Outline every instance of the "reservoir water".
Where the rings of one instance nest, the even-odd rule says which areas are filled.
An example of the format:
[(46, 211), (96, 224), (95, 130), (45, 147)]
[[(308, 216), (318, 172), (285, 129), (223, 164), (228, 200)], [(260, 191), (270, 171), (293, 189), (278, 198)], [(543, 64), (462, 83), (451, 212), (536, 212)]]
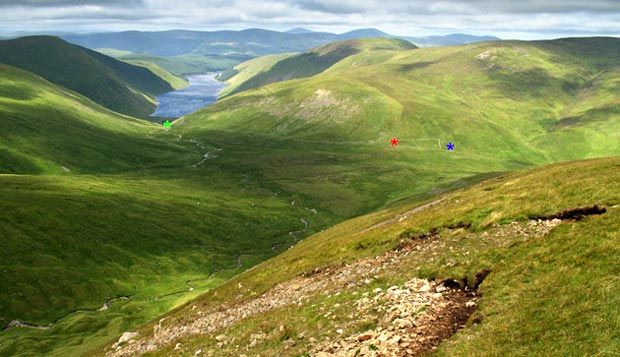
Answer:
[(157, 96), (158, 105), (155, 112), (150, 116), (177, 118), (206, 106), (210, 105), (217, 101), (217, 93), (226, 86), (226, 83), (219, 81), (215, 78), (218, 73), (210, 73), (208, 74), (188, 76), (189, 85), (182, 89), (165, 93)]

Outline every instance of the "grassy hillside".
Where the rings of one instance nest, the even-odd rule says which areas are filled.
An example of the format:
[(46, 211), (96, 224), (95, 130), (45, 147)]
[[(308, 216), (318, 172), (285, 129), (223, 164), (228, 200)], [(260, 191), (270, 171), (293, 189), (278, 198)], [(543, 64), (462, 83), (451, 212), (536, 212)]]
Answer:
[[(491, 272), (478, 290), (477, 308), (467, 325), (437, 351), (441, 356), (554, 355), (598, 355), (617, 350), (620, 345), (615, 308), (619, 302), (608, 277), (617, 275), (618, 241), (620, 237), (620, 197), (617, 183), (620, 178), (620, 159), (610, 158), (552, 165), (500, 176), (480, 184), (439, 197), (429, 206), (413, 211), (420, 204), (407, 204), (345, 222), (308, 238), (290, 250), (238, 276), (183, 307), (166, 315), (153, 334), (155, 322), (141, 328), (134, 343), (111, 355), (118, 356), (145, 350), (147, 344), (158, 343), (157, 351), (149, 355), (192, 354), (200, 349), (206, 355), (216, 351), (220, 356), (255, 355), (281, 355), (292, 356), (315, 355), (322, 343), (338, 346), (352, 335), (358, 350), (377, 350), (390, 344), (380, 339), (392, 321), (383, 321), (381, 310), (392, 311), (390, 305), (362, 311), (357, 307), (379, 299), (411, 279), (419, 278), (440, 281), (451, 278), (462, 283), (465, 277), (471, 289), (482, 270)], [(575, 220), (554, 221), (553, 227), (529, 218), (554, 214), (565, 209), (593, 205), (605, 207), (606, 213)], [(271, 305), (238, 318), (234, 311), (246, 311), (246, 306), (259, 306), (262, 293), (271, 296)], [(202, 321), (212, 320), (217, 328), (190, 332)], [(422, 319), (436, 307), (428, 305), (408, 319)], [(314, 273), (324, 282), (314, 293), (303, 287), (314, 283)], [(230, 323), (211, 319), (216, 310), (232, 318)], [(368, 342), (356, 342), (361, 335), (371, 336)], [(406, 329), (397, 328), (403, 339), (408, 338)], [(357, 276), (365, 267), (370, 267), (367, 275)], [(431, 335), (416, 335), (415, 341)], [(341, 351), (341, 347), (333, 347), (332, 352)]]
[(190, 83), (185, 79), (175, 75), (161, 67), (155, 63), (147, 61), (142, 61), (135, 60), (131, 61), (126, 61), (133, 65), (140, 66), (148, 69), (152, 72), (171, 85), (174, 90), (179, 89), (187, 86)]
[[(618, 140), (620, 117), (610, 103), (619, 101), (615, 93), (618, 39), (577, 39), (569, 41), (598, 54), (592, 57), (583, 50), (567, 49), (555, 42), (490, 42), (454, 47), (391, 51), (362, 52), (343, 59), (322, 73), (309, 78), (276, 83), (239, 93), (179, 120), (176, 128), (192, 139), (208, 141), (226, 150), (220, 159), (235, 167), (250, 167), (262, 177), (304, 197), (310, 205), (344, 216), (361, 214), (403, 197), (427, 192), (460, 178), (492, 172), (509, 171), (556, 161), (620, 155)], [(447, 142), (455, 143), (455, 151), (446, 151)], [(400, 140), (397, 146), (389, 145), (392, 138)], [(582, 115), (580, 120), (566, 119)]]
[(162, 128), (134, 118), (121, 115), (105, 108), (80, 95), (57, 86), (33, 74), (10, 66), (0, 65), (0, 117), (4, 128), (0, 134), (0, 173), (31, 174), (68, 174), (115, 173), (167, 166), (179, 161), (178, 157), (186, 150), (175, 143), (156, 141), (148, 137)]
[[(0, 79), (0, 117), (8, 129), (0, 136), (3, 147), (1, 185), (5, 217), (0, 220), (0, 236), (9, 237), (1, 260), (2, 299), (0, 317), (5, 325), (16, 319), (39, 325), (53, 324), (50, 329), (12, 328), (0, 332), (0, 355), (86, 355), (138, 326), (218, 285), (242, 270), (287, 250), (277, 261), (288, 265), (262, 264), (199, 302), (207, 308), (221, 302), (241, 301), (316, 266), (334, 265), (380, 254), (396, 246), (400, 240), (421, 236), (437, 226), (447, 246), (424, 246), (425, 258), (393, 271), (369, 274), (363, 288), (335, 295), (342, 282), (330, 287), (327, 295), (308, 294), (311, 303), (284, 307), (271, 315), (260, 315), (225, 333), (249, 346), (247, 331), (271, 331), (278, 336), (246, 353), (270, 355), (287, 339), (291, 354), (306, 352), (310, 338), (334, 337), (341, 322), (352, 333), (381, 325), (372, 316), (358, 324), (348, 302), (355, 291), (358, 295), (412, 278), (470, 277), (483, 267), (514, 272), (508, 252), (515, 254), (514, 263), (528, 254), (499, 247), (497, 240), (479, 240), (477, 234), (506, 233), (512, 228), (489, 226), (542, 215), (575, 205), (601, 204), (610, 210), (595, 221), (603, 229), (614, 228), (616, 196), (613, 186), (618, 165), (614, 160), (585, 162), (509, 175), (504, 173), (554, 161), (620, 155), (618, 103), (618, 39), (595, 38), (540, 42), (491, 42), (458, 47), (419, 49), (386, 49), (375, 40), (355, 41), (355, 53), (336, 61), (317, 75), (267, 85), (232, 95), (216, 104), (175, 121), (170, 129), (110, 112), (82, 96), (17, 69), (4, 65)], [(421, 215), (408, 214), (368, 232), (360, 231), (432, 198), (501, 174), (505, 177), (446, 198)], [(186, 355), (217, 344), (214, 339), (183, 340)], [(359, 218), (325, 231), (287, 251), (299, 239), (355, 216)], [(293, 281), (300, 288), (320, 287), (320, 274), (312, 281)], [(297, 341), (299, 327), (310, 322), (305, 341)], [(131, 300), (113, 300), (107, 310), (97, 311), (108, 299), (127, 295)], [(240, 355), (234, 344), (221, 344), (226, 354)], [(339, 54), (340, 44), (325, 48), (325, 54)], [(457, 250), (459, 260), (445, 255), (450, 246)], [(496, 311), (513, 308), (508, 297)], [(328, 317), (318, 312), (320, 305), (332, 312)], [(515, 235), (506, 245), (517, 244), (522, 235)], [(445, 150), (447, 141), (455, 144), (454, 151)], [(279, 330), (285, 316), (292, 321)], [(520, 340), (542, 338), (535, 333)], [(397, 146), (390, 145), (392, 137), (400, 140)], [(357, 216), (387, 209), (369, 216)]]
[(296, 54), (278, 54), (262, 56), (239, 64), (221, 74), (219, 78), (220, 80), (224, 80), (229, 84), (223, 91), (219, 93), (220, 98), (230, 94), (241, 85), (253, 77), (261, 73), (269, 70), (277, 63), (282, 60), (295, 55)]
[(119, 61), (91, 50), (70, 44), (56, 37), (44, 36), (33, 36), (0, 42), (0, 63), (15, 66), (37, 74), (52, 82), (82, 94), (100, 104), (121, 113), (141, 117), (147, 116), (155, 110), (154, 96), (161, 93), (172, 90), (170, 84), (147, 69)]
[[(271, 57), (240, 65), (240, 73), (228, 80), (231, 85), (220, 96), (230, 95), (245, 90), (258, 87), (266, 84), (299, 78), (309, 77), (322, 72), (343, 59), (361, 52), (372, 52), (374, 57), (380, 51), (409, 50), (417, 47), (408, 42), (396, 39), (377, 38), (362, 40), (346, 40), (315, 48), (300, 54), (285, 57), (274, 63), (275, 58)], [(254, 75), (248, 76), (253, 71)], [(262, 65), (262, 70), (258, 67)]]
[[(248, 267), (276, 254), (307, 233), (300, 218), (309, 215), (304, 205), (291, 205), (291, 196), (285, 192), (274, 193), (248, 170), (237, 171), (219, 164), (216, 157), (217, 147), (187, 140), (177, 135), (163, 135), (167, 131), (161, 126), (113, 112), (72, 91), (57, 86), (33, 74), (10, 66), (0, 65), (0, 120), (4, 128), (0, 137), (0, 204), (3, 215), (0, 226), (3, 247), (0, 258), (0, 330), (16, 321), (51, 329), (11, 328), (0, 332), (0, 355), (79, 355), (90, 351), (124, 330), (143, 323), (210, 288)], [(312, 218), (313, 230), (334, 222), (332, 217), (320, 213)], [(109, 303), (109, 309), (98, 311), (105, 303)], [(209, 162), (204, 158), (210, 152)]]

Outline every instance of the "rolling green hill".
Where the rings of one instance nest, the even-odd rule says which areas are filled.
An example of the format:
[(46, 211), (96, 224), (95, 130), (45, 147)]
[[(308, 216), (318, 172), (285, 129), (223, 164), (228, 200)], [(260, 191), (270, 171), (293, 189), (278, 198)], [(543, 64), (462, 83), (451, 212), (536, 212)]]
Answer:
[(43, 77), (52, 82), (82, 94), (100, 104), (121, 113), (141, 117), (147, 116), (154, 111), (155, 106), (154, 99), (156, 95), (173, 89), (170, 84), (147, 69), (131, 65), (82, 47), (70, 44), (56, 37), (44, 36), (33, 36), (4, 41), (0, 41), (0, 63), (15, 66), (30, 71)]
[[(533, 283), (536, 291), (555, 281), (571, 283), (565, 293), (583, 299), (580, 310), (593, 302), (577, 288), (589, 271), (594, 271), (596, 296), (604, 298), (604, 315), (616, 308), (601, 279), (613, 273), (610, 257), (570, 281), (570, 271), (612, 246), (617, 219), (617, 159), (596, 160), (531, 169), (523, 173), (505, 173), (563, 160), (620, 156), (618, 101), (618, 38), (595, 38), (532, 42), (502, 41), (443, 48), (385, 49), (380, 40), (354, 41), (339, 60), (326, 61), (320, 74), (271, 84), (240, 92), (178, 120), (169, 129), (109, 111), (81, 95), (11, 66), (2, 66), (0, 73), (0, 119), (6, 128), (1, 137), (2, 153), (0, 236), (7, 237), (0, 258), (0, 315), (1, 326), (31, 324), (0, 331), (0, 355), (91, 355), (155, 318), (140, 331), (139, 339), (154, 331), (200, 320), (197, 315), (219, 306), (234, 319), (241, 315), (218, 304), (249, 301), (277, 283), (291, 281), (292, 290), (319, 287), (324, 276), (328, 295), (308, 291), (308, 304), (289, 293), (296, 305), (272, 305), (277, 309), (253, 315), (226, 331), (226, 343), (214, 340), (214, 325), (195, 327), (207, 335), (180, 340), (184, 355), (218, 347), (227, 355), (300, 355), (310, 351), (310, 339), (336, 338), (341, 327), (347, 334), (373, 330), (382, 323), (377, 319), (359, 320), (352, 309), (351, 298), (413, 278), (470, 277), (485, 268), (493, 270), (482, 290), (497, 301), (479, 300), (483, 323), (475, 332), (487, 337), (470, 341), (467, 329), (445, 348), (446, 356), (488, 347), (489, 355), (502, 355), (511, 335), (509, 328), (537, 311), (556, 302), (551, 288), (539, 305), (526, 283)], [(420, 246), (426, 254), (386, 272), (372, 272), (360, 280), (335, 283), (317, 270), (316, 281), (289, 280), (317, 267), (339, 267), (362, 258), (379, 256), (406, 240), (427, 234), (445, 245)], [(608, 212), (574, 225), (562, 223), (544, 237), (554, 239), (522, 242), (524, 237), (503, 226), (515, 220), (526, 231), (529, 219), (584, 205), (604, 205)], [(614, 327), (607, 323), (594, 333), (570, 327), (557, 333), (598, 341), (614, 341)], [(244, 270), (285, 251), (274, 261), (263, 263), (161, 320), (157, 316), (194, 299)], [(568, 316), (553, 313), (537, 315), (549, 332)], [(517, 342), (561, 340), (534, 329), (532, 334), (518, 334)], [(402, 214), (432, 199), (444, 199), (418, 214)], [(163, 355), (175, 348), (174, 338), (155, 345)], [(252, 344), (249, 333), (269, 335), (246, 351), (235, 350)], [(342, 43), (325, 48), (326, 53), (340, 58)], [(507, 240), (479, 240), (485, 234), (503, 233)], [(528, 296), (523, 313), (516, 311), (517, 296)], [(602, 241), (580, 239), (591, 229)], [(533, 343), (523, 348), (524, 354), (540, 352)], [(565, 250), (554, 255), (557, 248), (577, 247), (576, 256)], [(544, 258), (536, 270), (523, 265)], [(563, 262), (562, 269), (552, 271), (554, 261)], [(598, 351), (583, 347), (580, 354), (594, 354)], [(448, 142), (456, 144), (453, 152), (445, 149)], [(298, 239), (316, 233), (314, 237), (298, 243)], [(483, 185), (474, 184), (498, 176)], [(587, 323), (600, 320), (600, 313)], [(487, 343), (496, 334), (502, 338)]]
[[(230, 165), (251, 168), (263, 174), (263, 179), (283, 184), (288, 190), (311, 197), (312, 204), (334, 212), (360, 214), (402, 197), (427, 191), (460, 178), (495, 171), (508, 171), (549, 162), (620, 155), (618, 136), (620, 121), (616, 108), (617, 59), (620, 46), (618, 39), (594, 38), (535, 42), (501, 41), (453, 47), (390, 51), (361, 52), (343, 59), (319, 75), (277, 83), (238, 93), (179, 120), (176, 128), (191, 138), (216, 143), (230, 153)], [(455, 143), (455, 150), (449, 153), (444, 146), (449, 142)], [(392, 137), (400, 140), (396, 148), (389, 145)], [(257, 160), (257, 153), (268, 152)], [(304, 177), (301, 182), (290, 179)], [(337, 193), (338, 200), (329, 200)]]
[[(309, 77), (322, 72), (343, 59), (361, 52), (372, 52), (375, 57), (378, 51), (410, 50), (417, 47), (404, 40), (381, 38), (376, 39), (354, 40), (346, 40), (315, 48), (305, 52), (280, 58), (273, 56), (247, 62), (236, 67), (240, 73), (229, 79), (229, 86), (219, 96), (227, 96), (245, 90), (258, 87), (266, 84), (300, 78)], [(275, 59), (280, 59), (274, 64)]]
[(218, 79), (228, 82), (228, 86), (218, 94), (220, 97), (224, 97), (230, 94), (242, 84), (259, 74), (269, 70), (277, 63), (282, 60), (297, 54), (295, 54), (284, 53), (286, 54), (278, 54), (262, 56), (239, 64), (230, 69), (221, 73)]
[(185, 79), (175, 75), (153, 62), (145, 61), (133, 60), (125, 61), (131, 64), (137, 66), (143, 67), (148, 69), (152, 72), (171, 85), (173, 89), (177, 90), (187, 86), (190, 83)]

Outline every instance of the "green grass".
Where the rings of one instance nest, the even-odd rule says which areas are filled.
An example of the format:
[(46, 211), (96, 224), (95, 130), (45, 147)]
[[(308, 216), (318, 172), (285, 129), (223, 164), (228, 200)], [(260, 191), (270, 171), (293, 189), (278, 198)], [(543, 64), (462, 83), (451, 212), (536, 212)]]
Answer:
[[(434, 279), (473, 277), (481, 268), (493, 271), (479, 290), (482, 295), (476, 315), (483, 320), (479, 325), (469, 324), (440, 348), (439, 355), (452, 356), (486, 355), (602, 355), (617, 350), (620, 339), (616, 309), (618, 298), (613, 292), (614, 277), (618, 272), (617, 244), (620, 230), (620, 196), (616, 188), (620, 173), (620, 158), (611, 158), (551, 165), (504, 175), (450, 194), (448, 199), (406, 219), (367, 231), (363, 229), (419, 205), (408, 204), (346, 221), (305, 240), (286, 252), (238, 276), (189, 304), (205, 310), (238, 299), (240, 284), (255, 297), (277, 284), (294, 278), (317, 267), (330, 267), (377, 255), (398, 246), (402, 240), (401, 232), (412, 229), (426, 231), (434, 227), (440, 227), (439, 249), (411, 255), (393, 270), (379, 273), (371, 285), (351, 288), (339, 287), (340, 295), (315, 294), (301, 306), (288, 305), (241, 321), (225, 331), (216, 331), (213, 336), (196, 336), (178, 341), (186, 352), (215, 348), (214, 336), (222, 332), (242, 346), (248, 346), (250, 333), (276, 331), (283, 324), (299, 345), (286, 351), (284, 355), (298, 355), (304, 352), (311, 336), (323, 341), (326, 336), (336, 339), (335, 328), (345, 326), (349, 334), (361, 333), (374, 325), (373, 315), (359, 316), (352, 302), (377, 287), (386, 288), (415, 277)], [(607, 207), (607, 213), (575, 222), (564, 222), (545, 237), (526, 239), (515, 233), (491, 239), (497, 231), (496, 224), (501, 226), (513, 221), (528, 223), (527, 217), (554, 213), (565, 208), (572, 208), (593, 204)], [(271, 339), (244, 352), (249, 355), (271, 355), (282, 352), (282, 345)], [(172, 325), (196, 313), (185, 307), (167, 314), (167, 324)], [(317, 311), (323, 305), (336, 314), (336, 320), (324, 319)], [(444, 227), (460, 221), (471, 223), (472, 228), (451, 230)], [(220, 350), (222, 356), (235, 355), (233, 345)], [(174, 346), (167, 346), (154, 355), (170, 354)], [(153, 325), (149, 323), (139, 331), (147, 336)], [(301, 332), (306, 334), (305, 340), (295, 338)]]
[(4, 41), (0, 41), (0, 63), (15, 66), (39, 75), (56, 84), (75, 91), (102, 105), (118, 112), (139, 117), (145, 117), (154, 112), (155, 105), (154, 99), (156, 95), (172, 90), (170, 84), (147, 69), (119, 61), (91, 50), (70, 44), (58, 38), (49, 36), (33, 36)]
[[(11, 329), (0, 333), (0, 355), (72, 355), (84, 353), (109, 341), (124, 330), (143, 323), (251, 266), (287, 248), (290, 243), (288, 233), (304, 227), (298, 219), (309, 214), (303, 205), (291, 205), (292, 195), (281, 191), (277, 196), (248, 170), (237, 171), (214, 162), (193, 167), (212, 146), (206, 142), (204, 148), (174, 134), (166, 135), (163, 126), (114, 113), (78, 94), (54, 85), (33, 74), (2, 64), (0, 118), (4, 129), (0, 135), (0, 199), (3, 214), (0, 225), (3, 249), (0, 254), (0, 324), (3, 328), (13, 319), (41, 325), (56, 324), (49, 330)], [(101, 307), (108, 298), (129, 295), (132, 301), (114, 303), (111, 311), (70, 313), (75, 310), (92, 310)], [(334, 222), (334, 218), (322, 212), (310, 219), (313, 231)], [(186, 280), (195, 280), (196, 289), (190, 293)], [(242, 259), (243, 267), (238, 266), (237, 257), (243, 254), (253, 255)], [(154, 298), (175, 292), (181, 293), (160, 300)], [(271, 246), (276, 243), (284, 243), (274, 251)]]
[[(109, 111), (85, 97), (10, 66), (0, 66), (0, 168), (1, 236), (2, 241), (0, 289), (0, 320), (4, 325), (14, 318), (42, 324), (62, 318), (49, 330), (12, 329), (0, 332), (0, 355), (86, 355), (113, 341), (124, 331), (132, 330), (275, 254), (271, 245), (288, 240), (288, 232), (302, 229), (301, 216), (309, 221), (308, 235), (342, 222), (287, 251), (287, 243), (275, 250), (284, 254), (218, 287), (218, 299), (212, 293), (198, 298), (206, 305), (225, 302), (234, 297), (237, 281), (245, 281), (259, 293), (308, 269), (378, 254), (394, 247), (404, 229), (426, 229), (468, 220), (479, 233), (492, 225), (583, 204), (617, 205), (617, 159), (558, 165), (510, 175), (504, 173), (563, 160), (620, 155), (618, 141), (617, 52), (614, 40), (579, 40), (567, 42), (494, 42), (455, 47), (403, 50), (376, 48), (377, 41), (358, 41), (359, 50), (312, 77), (275, 83), (235, 94), (211, 106), (175, 121), (168, 131), (161, 126)], [(476, 244), (458, 233), (446, 232), (445, 238), (464, 249), (477, 248), (476, 259), (447, 269), (440, 262), (416, 261), (393, 276), (384, 276), (375, 284), (387, 284), (410, 276), (439, 277), (470, 275), (485, 265), (516, 271), (517, 260), (536, 253), (534, 241), (514, 250)], [(468, 186), (472, 187), (433, 209), (385, 229), (359, 235), (360, 230), (438, 195)], [(300, 312), (294, 326), (300, 329), (312, 310), (279, 311), (265, 320), (271, 324)], [(129, 294), (133, 300), (116, 302), (109, 311), (68, 314), (75, 309), (97, 309), (109, 297)], [(216, 268), (218, 272), (193, 291), (158, 300), (152, 298), (189, 289), (186, 280), (207, 278)], [(471, 353), (466, 338), (445, 353)], [(607, 217), (618, 218), (614, 210), (607, 215), (590, 219), (612, 229)], [(504, 314), (521, 289), (495, 307)], [(219, 156), (194, 167), (208, 151)], [(481, 187), (474, 184), (499, 175), (506, 175)], [(457, 144), (454, 153), (444, 149), (448, 140)], [(238, 267), (236, 257), (253, 253)], [(317, 336), (330, 326), (316, 324)], [(601, 276), (611, 269), (609, 263), (598, 270)], [(392, 137), (402, 140), (398, 146), (389, 145)], [(541, 335), (522, 335), (521, 342)], [(480, 332), (492, 336), (494, 327)], [(240, 337), (249, 327), (239, 326)]]
[(360, 52), (371, 52), (376, 57), (376, 52), (404, 50), (415, 48), (412, 44), (403, 40), (378, 38), (380, 39), (352, 40), (342, 41), (314, 48), (299, 54), (285, 55), (281, 58), (271, 56), (267, 56), (247, 62), (238, 66), (239, 74), (228, 81), (230, 85), (219, 96), (223, 97), (271, 83), (300, 78), (309, 77), (322, 72), (344, 59)]
[(1, 150), (0, 173), (39, 173), (68, 174), (62, 168), (63, 166), (73, 173), (108, 173), (160, 167), (175, 166), (185, 149), (175, 143), (168, 143), (154, 140), (148, 137), (164, 129), (160, 126), (110, 111), (77, 94), (54, 85), (34, 75), (10, 66), (0, 65), (2, 76), (0, 80), (0, 92), (4, 93), (0, 99), (0, 117), (4, 128), (0, 134), (0, 146)]
[(264, 72), (270, 69), (278, 62), (286, 58), (293, 56), (295, 54), (289, 53), (278, 54), (262, 56), (242, 63), (224, 72), (220, 75), (219, 79), (227, 82), (228, 86), (217, 95), (223, 97), (233, 93), (238, 87), (251, 78), (262, 72)]
[(167, 71), (158, 65), (152, 62), (144, 61), (139, 61), (126, 61), (129, 63), (138, 66), (144, 67), (148, 69), (155, 74), (170, 84), (172, 88), (176, 90), (187, 86), (190, 83), (185, 79), (177, 76)]

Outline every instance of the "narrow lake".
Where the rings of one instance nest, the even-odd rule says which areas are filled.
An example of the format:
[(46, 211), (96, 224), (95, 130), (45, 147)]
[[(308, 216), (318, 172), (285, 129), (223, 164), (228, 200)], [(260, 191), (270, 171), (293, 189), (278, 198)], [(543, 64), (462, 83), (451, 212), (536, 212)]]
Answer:
[(165, 93), (157, 96), (158, 105), (155, 112), (150, 116), (177, 118), (206, 106), (210, 105), (217, 101), (217, 93), (226, 86), (226, 83), (218, 81), (215, 77), (219, 73), (210, 73), (208, 74), (188, 76), (189, 86), (178, 90)]

